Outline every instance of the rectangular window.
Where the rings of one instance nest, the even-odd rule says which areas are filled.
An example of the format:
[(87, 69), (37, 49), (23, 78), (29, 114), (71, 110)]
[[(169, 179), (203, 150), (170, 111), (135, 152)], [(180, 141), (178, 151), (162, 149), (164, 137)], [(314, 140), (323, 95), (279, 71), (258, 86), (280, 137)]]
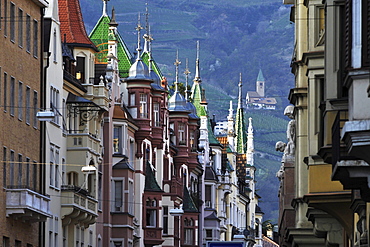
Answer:
[(30, 87), (27, 86), (26, 89), (26, 100), (25, 104), (26, 110), (26, 114), (25, 119), (26, 117), (26, 122), (29, 126), (30, 122), (30, 116), (31, 108), (30, 95), (31, 91)]
[(23, 169), (22, 158), (22, 154), (18, 154), (18, 185), (21, 186), (22, 184), (22, 178), (23, 174), (22, 167)]
[(134, 94), (130, 94), (130, 106), (134, 106), (135, 104), (135, 94), (133, 93)]
[(82, 82), (80, 83), (85, 83), (85, 68), (86, 64), (85, 57), (77, 57), (76, 72), (76, 79), (80, 80)]
[(38, 56), (38, 24), (37, 20), (34, 20), (33, 23), (33, 56), (37, 58)]
[(205, 236), (206, 234), (205, 238), (206, 236), (206, 240), (213, 240), (213, 234), (212, 229), (206, 229), (205, 232), (206, 230), (206, 232)]
[(205, 207), (209, 208), (212, 207), (212, 186), (210, 185), (205, 185)]
[(66, 116), (66, 101), (64, 98), (62, 101), (62, 126), (63, 133), (65, 134), (67, 133), (67, 129), (66, 122), (64, 120)]
[(118, 153), (121, 154), (122, 152), (122, 127), (120, 126), (114, 126), (113, 135), (113, 147), (114, 153)]
[(114, 181), (114, 211), (117, 211), (122, 212), (123, 210), (123, 181), (121, 180), (118, 180)]
[(50, 145), (50, 164), (49, 177), (49, 181), (50, 179), (49, 184), (50, 186), (54, 186), (54, 165), (55, 163), (54, 159), (55, 161), (54, 152), (54, 146), (52, 145)]
[(14, 151), (12, 149), (10, 152), (10, 164), (9, 162), (10, 170), (10, 185), (13, 186), (14, 184), (14, 160), (15, 162), (14, 157), (15, 159), (14, 155)]
[(148, 198), (146, 201), (146, 226), (149, 227), (156, 227), (157, 225), (157, 201), (154, 199), (152, 200)]
[(147, 94), (140, 94), (140, 118), (146, 118), (148, 117), (147, 110)]
[(30, 180), (30, 171), (31, 173), (30, 166), (30, 158), (27, 157), (26, 160), (26, 183), (27, 187), (31, 187)]
[(168, 206), (163, 206), (163, 234), (166, 235), (168, 234)]
[(189, 245), (193, 245), (194, 243), (194, 229), (192, 228), (184, 228), (184, 244)]
[(185, 124), (183, 123), (178, 123), (178, 128), (179, 140), (179, 144), (182, 145), (186, 145), (185, 132)]
[(66, 180), (66, 163), (65, 158), (62, 158), (61, 165), (62, 163), (61, 171), (62, 169), (61, 180), (61, 184), (64, 185)]
[(15, 42), (15, 4), (13, 3), (11, 3), (10, 8), (10, 40), (13, 42)]
[(19, 47), (23, 47), (23, 10), (19, 8), (18, 11), (18, 41)]
[(4, 72), (4, 82), (3, 86), (4, 88), (3, 92), (4, 92), (3, 102), (4, 108), (4, 112), (8, 111), (7, 110), (7, 103), (8, 105), (7, 98), (7, 74), (8, 73)]
[(26, 19), (26, 51), (30, 53), (31, 51), (31, 19), (30, 15), (27, 14)]
[(32, 177), (33, 187), (35, 191), (37, 187), (37, 175), (38, 171), (37, 162), (35, 161), (33, 161), (33, 168)]
[(55, 170), (54, 168), (55, 176), (54, 174), (55, 179), (54, 180), (56, 189), (57, 188), (59, 188), (59, 172), (60, 174), (59, 169), (59, 148), (57, 147), (55, 147)]
[(22, 242), (18, 240), (15, 240), (15, 247), (21, 247), (22, 246)]
[(23, 119), (23, 83), (20, 81), (19, 80), (18, 87), (18, 119), (21, 120)]
[(3, 246), (6, 247), (10, 247), (10, 239), (7, 237), (3, 236)]
[(54, 119), (51, 121), (59, 125), (59, 115), (60, 117), (59, 108), (59, 90), (53, 87), (51, 87), (50, 90), (50, 107), (54, 113)]
[(7, 184), (7, 148), (5, 147), (3, 147), (3, 187), (6, 188)]
[(101, 165), (99, 165), (98, 178), (98, 209), (101, 210), (102, 208), (102, 175), (101, 168), (100, 170)]
[(56, 30), (54, 30), (53, 35), (53, 60), (55, 64), (57, 61), (57, 35)]
[(8, 5), (7, 7), (8, 3), (8, 0), (4, 0), (4, 19), (3, 17), (4, 23), (4, 36), (6, 37), (8, 34)]
[(11, 77), (10, 82), (10, 115), (14, 116), (15, 100), (15, 78), (13, 77)]
[(154, 119), (154, 126), (156, 127), (160, 127), (160, 110), (159, 103), (154, 103), (153, 107)]
[(128, 213), (132, 214), (133, 216), (134, 214), (134, 184), (133, 180), (129, 180), (128, 187)]
[(33, 124), (34, 128), (37, 128), (38, 124), (37, 126), (37, 120), (36, 116), (38, 109), (38, 95), (37, 91), (34, 91), (33, 106)]

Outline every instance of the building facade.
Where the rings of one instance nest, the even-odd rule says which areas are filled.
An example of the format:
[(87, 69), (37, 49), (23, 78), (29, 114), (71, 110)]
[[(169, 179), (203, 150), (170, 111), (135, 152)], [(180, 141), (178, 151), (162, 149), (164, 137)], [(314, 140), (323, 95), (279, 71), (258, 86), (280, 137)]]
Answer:
[[(279, 227), (280, 245), (291, 246), (317, 245), (358, 246), (368, 246), (368, 230), (367, 216), (368, 188), (365, 184), (368, 164), (366, 150), (368, 115), (364, 109), (369, 105), (368, 86), (368, 49), (367, 34), (368, 18), (368, 1), (283, 1), (292, 5), (291, 19), (296, 25), (294, 54), (291, 67), (295, 77), (295, 88), (291, 89), (289, 97), (292, 104), (288, 114), (294, 122), (295, 130), (293, 139), (288, 135), (288, 142), (284, 145), (280, 142), (277, 148), (284, 152), (280, 177), (281, 181), (280, 194), (280, 223)], [(293, 149), (289, 144), (292, 140), (295, 145)], [(289, 174), (295, 174), (293, 179)]]
[(0, 227), (2, 242), (4, 246), (38, 246), (43, 243), (43, 231), (46, 219), (51, 216), (50, 211), (50, 196), (46, 195), (43, 182), (45, 178), (45, 165), (43, 157), (43, 146), (41, 134), (44, 130), (44, 125), (40, 124), (37, 118), (37, 113), (44, 103), (43, 50), (43, 33), (44, 17), (43, 12), (48, 5), (48, 1), (10, 1), (4, 0), (0, 2), (1, 7), (0, 38), (1, 50), (0, 54), (1, 112), (0, 122), (1, 128), (1, 148), (0, 153), (3, 163), (0, 173), (3, 188), (0, 193), (1, 208)]

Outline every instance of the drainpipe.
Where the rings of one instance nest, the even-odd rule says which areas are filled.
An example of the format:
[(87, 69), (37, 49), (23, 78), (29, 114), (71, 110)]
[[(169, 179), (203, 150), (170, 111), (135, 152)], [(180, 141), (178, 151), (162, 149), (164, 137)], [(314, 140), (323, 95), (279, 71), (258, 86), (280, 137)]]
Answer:
[[(42, 59), (40, 67), (40, 108), (45, 110), (46, 102), (46, 82), (47, 82), (46, 78), (47, 70), (49, 66), (49, 59), (51, 52), (47, 50), (47, 54), (48, 55), (44, 56), (44, 22), (45, 8), (41, 8), (40, 12), (41, 16), (41, 39), (40, 58)], [(40, 125), (40, 172), (39, 180), (40, 184), (40, 193), (45, 195), (45, 185), (44, 181), (45, 179), (45, 175), (46, 153), (45, 146), (46, 148), (46, 122), (41, 120)], [(39, 222), (39, 247), (45, 247), (45, 222)], [(46, 65), (44, 68), (44, 58), (46, 58)]]

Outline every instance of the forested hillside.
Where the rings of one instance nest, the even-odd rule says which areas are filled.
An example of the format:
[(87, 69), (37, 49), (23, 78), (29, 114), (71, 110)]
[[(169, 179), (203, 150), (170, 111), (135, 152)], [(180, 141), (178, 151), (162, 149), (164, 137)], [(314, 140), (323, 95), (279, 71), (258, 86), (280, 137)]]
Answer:
[[(141, 12), (141, 23), (145, 26), (145, 15), (146, 1), (148, 4), (149, 20), (153, 37), (153, 56), (170, 83), (173, 81), (175, 70), (173, 63), (178, 49), (181, 62), (180, 71), (185, 71), (185, 59), (189, 59), (190, 76), (194, 75), (196, 48), (196, 41), (200, 39), (200, 57), (201, 75), (206, 91), (206, 96), (211, 117), (214, 113), (217, 120), (225, 119), (228, 113), (229, 101), (233, 100), (236, 106), (237, 85), (239, 81), (239, 73), (242, 73), (244, 96), (247, 90), (255, 91), (255, 83), (259, 69), (262, 69), (266, 82), (266, 95), (278, 99), (278, 108), (274, 111), (247, 111), (246, 116), (252, 116), (255, 132), (256, 165), (259, 170), (257, 175), (259, 194), (262, 198), (261, 207), (265, 213), (264, 220), (270, 219), (276, 223), (277, 219), (277, 196), (279, 183), (275, 175), (280, 166), (280, 154), (274, 150), (275, 141), (286, 140), (285, 132), (287, 120), (283, 115), (283, 109), (288, 103), (287, 97), (289, 90), (293, 85), (293, 78), (289, 66), (292, 54), (294, 25), (289, 22), (290, 6), (283, 5), (281, 0), (229, 0), (225, 1), (205, 0), (154, 0), (150, 1), (140, 0), (109, 0), (108, 5), (109, 14), (114, 5), (120, 34), (132, 52), (136, 49), (137, 38), (135, 30), (138, 20), (138, 13)], [(91, 31), (102, 12), (102, 1), (80, 0), (87, 30)]]

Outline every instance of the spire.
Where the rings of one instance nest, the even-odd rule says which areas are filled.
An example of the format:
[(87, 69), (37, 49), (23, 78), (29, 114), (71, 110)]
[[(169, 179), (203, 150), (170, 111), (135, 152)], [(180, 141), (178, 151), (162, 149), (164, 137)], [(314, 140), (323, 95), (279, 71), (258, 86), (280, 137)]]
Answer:
[(110, 0), (102, 0), (103, 2), (103, 7), (102, 16), (108, 16), (107, 13), (107, 2)]
[(199, 50), (200, 52), (199, 43), (199, 39), (197, 42), (197, 48), (196, 63), (196, 70), (195, 75), (194, 82), (199, 83), (201, 83), (200, 72), (199, 56)]
[(262, 71), (260, 68), (259, 73), (257, 79), (257, 81), (265, 81), (264, 77), (262, 73)]
[(179, 53), (177, 49), (176, 59), (174, 63), (174, 64), (176, 68), (176, 78), (174, 83), (175, 85), (175, 93), (178, 92), (178, 85), (179, 81), (178, 83), (179, 75), (179, 70), (178, 68), (181, 63), (181, 61), (179, 59)]
[(254, 165), (253, 152), (254, 154), (254, 137), (253, 132), (252, 119), (250, 116), (249, 121), (248, 132), (247, 149), (247, 164), (252, 165)]
[(244, 115), (244, 110), (242, 106), (242, 74), (240, 73), (239, 89), (238, 106), (236, 114), (235, 132), (236, 136), (235, 144), (236, 146), (236, 151), (241, 154), (245, 154), (247, 141), (246, 131)]
[(115, 10), (113, 6), (112, 11), (112, 16), (111, 20), (109, 24), (110, 26), (117, 27), (118, 25), (117, 21), (116, 23), (115, 14)]
[(188, 100), (189, 100), (189, 96), (188, 93), (189, 95), (188, 86), (188, 79), (189, 75), (191, 72), (189, 71), (188, 64), (188, 58), (186, 58), (186, 67), (184, 73), (186, 77), (185, 93), (185, 99)]
[(141, 60), (141, 54), (140, 56), (141, 49), (141, 45), (140, 40), (141, 30), (144, 28), (141, 26), (140, 19), (140, 12), (138, 15), (138, 23), (136, 28), (135, 28), (137, 31), (138, 32), (137, 37), (138, 37), (137, 42), (137, 60)]
[(238, 103), (238, 109), (241, 109), (243, 104), (242, 99), (242, 73), (240, 73), (240, 78), (238, 86), (239, 86), (239, 90)]
[(148, 3), (146, 3), (146, 8), (145, 19), (146, 23), (145, 28), (146, 32), (143, 37), (145, 41), (144, 46), (143, 52), (150, 52), (150, 43), (151, 39), (150, 34), (149, 17), (148, 7)]

